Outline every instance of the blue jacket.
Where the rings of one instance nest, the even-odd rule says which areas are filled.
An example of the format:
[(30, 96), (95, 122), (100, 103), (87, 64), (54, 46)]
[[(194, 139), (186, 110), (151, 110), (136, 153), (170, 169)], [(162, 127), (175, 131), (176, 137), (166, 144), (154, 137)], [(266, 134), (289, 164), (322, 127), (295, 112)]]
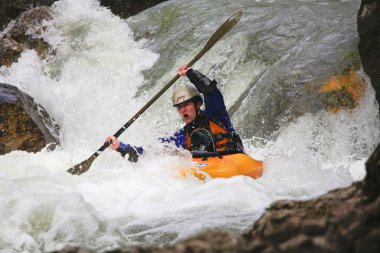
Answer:
[[(203, 94), (205, 107), (204, 113), (209, 120), (215, 123), (225, 129), (228, 133), (238, 135), (232, 124), (229, 116), (227, 112), (223, 96), (219, 90), (217, 89), (215, 80), (212, 81), (198, 71), (190, 69), (185, 73), (189, 79), (195, 86), (199, 92)], [(175, 132), (173, 136), (162, 138), (160, 138), (160, 141), (168, 143), (174, 143), (177, 147), (186, 149), (186, 132), (184, 127)], [(133, 146), (121, 142), (119, 147), (117, 151), (118, 151), (124, 155), (133, 151), (139, 155), (143, 154), (144, 151), (142, 147)], [(213, 87), (205, 92), (204, 88), (205, 83), (211, 84)], [(243, 152), (243, 149), (242, 145), (239, 151)]]

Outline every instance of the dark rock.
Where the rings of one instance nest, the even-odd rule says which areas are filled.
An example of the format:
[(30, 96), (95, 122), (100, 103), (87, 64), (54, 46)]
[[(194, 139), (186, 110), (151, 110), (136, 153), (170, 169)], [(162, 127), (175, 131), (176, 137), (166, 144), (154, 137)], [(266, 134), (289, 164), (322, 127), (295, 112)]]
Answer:
[(75, 247), (66, 247), (66, 248), (60, 251), (55, 251), (51, 253), (55, 253), (58, 252), (63, 253), (88, 253), (93, 252), (85, 248)]
[[(22, 52), (26, 49), (34, 49), (41, 58), (46, 58), (49, 52), (49, 45), (40, 37), (45, 28), (42, 22), (44, 20), (49, 20), (53, 18), (50, 8), (48, 7), (55, 2), (54, 0), (24, 1), (8, 1), (2, 0), (0, 7), (0, 21), (1, 29), (3, 29), (11, 20), (16, 19), (15, 23), (0, 39), (0, 66), (4, 65), (9, 67), (12, 63), (17, 61)], [(141, 11), (159, 3), (165, 0), (147, 0), (143, 1), (127, 0), (104, 0), (100, 2), (104, 6), (109, 7), (114, 14), (124, 18), (136, 14)]]
[(40, 37), (45, 28), (42, 24), (44, 20), (49, 20), (53, 18), (51, 11), (49, 7), (44, 6), (32, 9), (22, 13), (17, 20), (13, 27), (8, 30), (0, 41), (0, 65), (10, 66), (14, 62), (16, 62), (20, 55), (26, 48), (30, 49), (34, 49), (40, 57), (45, 58), (47, 57), (49, 50), (49, 45)]
[(368, 74), (371, 80), (372, 84), (376, 91), (376, 98), (380, 105), (380, 2), (377, 0), (362, 0), (357, 19), (358, 25), (358, 31), (360, 40), (358, 47), (364, 71)]
[[(58, 0), (12, 0), (14, 1), (6, 0), (0, 0), (0, 30), (3, 30), (9, 22), (17, 18), (21, 13), (33, 8), (41, 6), (50, 6)], [(101, 6), (109, 7), (114, 14), (124, 18), (135, 15), (142, 11), (166, 0), (105, 0), (101, 0)]]
[(5, 65), (5, 66), (9, 66), (19, 58), (24, 49), (24, 47), (11, 38), (2, 38), (0, 41), (0, 66)]
[[(362, 0), (357, 19), (358, 23), (358, 31), (360, 39), (358, 47), (364, 71), (367, 73), (376, 92), (376, 98), (379, 104), (379, 113), (380, 111), (380, 2), (377, 0)], [(367, 162), (367, 175), (365, 180), (366, 186), (366, 193), (370, 199), (377, 197), (380, 191), (380, 149), (379, 145)]]
[(58, 144), (59, 128), (57, 124), (50, 118), (45, 110), (30, 97), (13, 86), (6, 84), (0, 83), (0, 156), (14, 150), (21, 150), (31, 152), (38, 152), (48, 144), (49, 144), (48, 148), (52, 150)]
[(372, 199), (378, 196), (379, 196), (380, 192), (380, 144), (379, 144), (376, 149), (366, 163), (367, 172), (365, 180), (365, 187), (367, 195), (369, 199)]
[(102, 0), (100, 1), (102, 6), (109, 7), (114, 14), (122, 18), (127, 18), (127, 17), (135, 15), (140, 12), (151, 7), (167, 0), (138, 0), (140, 1), (132, 0)]
[(21, 13), (26, 11), (32, 8), (42, 6), (51, 6), (54, 2), (59, 0), (0, 0), (0, 30), (3, 30), (6, 26), (11, 20), (15, 20)]

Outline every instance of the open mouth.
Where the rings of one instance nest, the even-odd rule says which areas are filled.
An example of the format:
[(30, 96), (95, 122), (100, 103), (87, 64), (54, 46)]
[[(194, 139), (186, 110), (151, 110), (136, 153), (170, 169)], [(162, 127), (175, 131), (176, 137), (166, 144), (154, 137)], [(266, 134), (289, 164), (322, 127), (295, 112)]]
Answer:
[(184, 114), (183, 117), (184, 121), (185, 120), (189, 118), (189, 115), (188, 114)]

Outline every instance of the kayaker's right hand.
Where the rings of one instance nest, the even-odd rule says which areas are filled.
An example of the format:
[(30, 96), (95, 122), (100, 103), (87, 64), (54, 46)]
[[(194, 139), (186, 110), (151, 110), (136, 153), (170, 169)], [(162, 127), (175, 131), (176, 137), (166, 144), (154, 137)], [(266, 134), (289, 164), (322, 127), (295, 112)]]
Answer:
[(118, 139), (114, 136), (108, 136), (106, 140), (105, 139), (105, 143), (107, 143), (111, 142), (110, 146), (109, 147), (114, 150), (117, 150), (115, 149), (119, 148), (120, 144), (120, 140), (119, 142)]

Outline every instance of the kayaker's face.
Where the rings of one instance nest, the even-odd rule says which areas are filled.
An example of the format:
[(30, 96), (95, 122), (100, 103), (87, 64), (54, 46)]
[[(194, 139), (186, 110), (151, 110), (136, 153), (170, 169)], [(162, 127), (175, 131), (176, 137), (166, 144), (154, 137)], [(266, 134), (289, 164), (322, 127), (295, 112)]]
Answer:
[(177, 110), (181, 117), (183, 121), (187, 124), (191, 123), (196, 117), (198, 115), (196, 115), (197, 113), (196, 106), (199, 107), (198, 110), (200, 109), (200, 104), (195, 105), (195, 103), (191, 101), (178, 105)]

